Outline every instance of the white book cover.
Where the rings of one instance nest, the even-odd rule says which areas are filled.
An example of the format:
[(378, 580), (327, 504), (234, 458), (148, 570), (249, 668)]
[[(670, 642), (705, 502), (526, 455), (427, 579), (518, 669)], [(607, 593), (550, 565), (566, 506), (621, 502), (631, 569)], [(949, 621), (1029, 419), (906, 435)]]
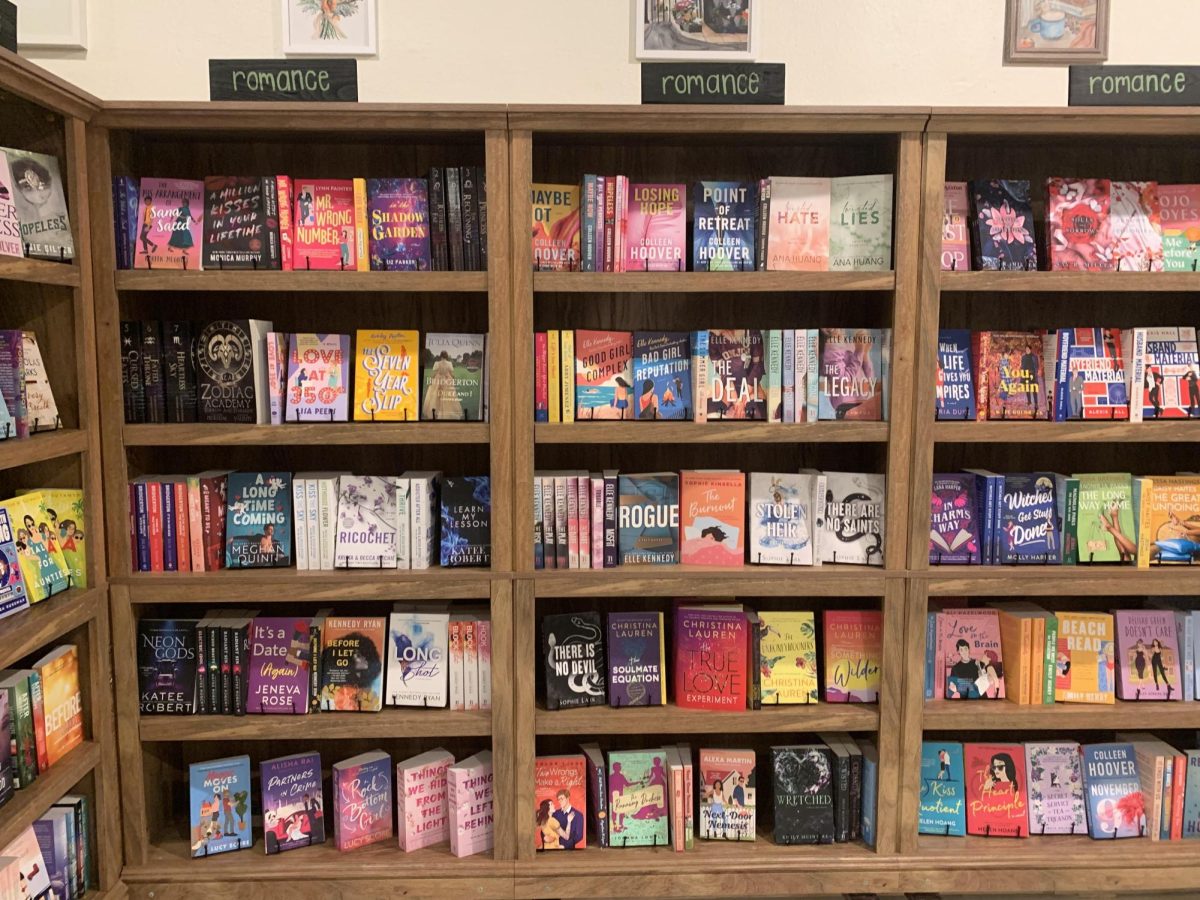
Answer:
[(35, 333), (31, 331), (22, 331), (23, 375), (25, 383), (27, 418), (30, 433), (56, 430), (60, 427), (58, 410), (48, 378)]
[(262, 425), (271, 423), (270, 392), (270, 368), (268, 362), (268, 336), (273, 329), (272, 321), (249, 319), (250, 337), (253, 355), (253, 372), (256, 407), (256, 423)]
[(318, 524), (320, 551), (320, 569), (326, 571), (331, 571), (335, 568), (336, 528), (340, 475), (332, 475), (318, 479)]
[(430, 568), (439, 557), (438, 536), (438, 514), (437, 481), (442, 473), (435, 471), (409, 471), (400, 476), (409, 480), (411, 511), (411, 568), (416, 571)]
[(603, 569), (604, 543), (604, 484), (603, 475), (594, 474), (589, 477), (591, 498), (590, 505), (592, 539), (591, 558), (591, 569)]
[(460, 626), (463, 651), (463, 682), (464, 710), (479, 710), (479, 664), (477, 623), (473, 615), (461, 615)]
[(305, 476), (305, 514), (303, 525), (306, 535), (306, 540), (310, 549), (310, 558), (309, 565), (311, 570), (321, 570), (320, 516), (319, 481), (317, 477)]
[(763, 332), (766, 345), (766, 374), (767, 420), (776, 423), (783, 422), (783, 388), (782, 365), (784, 351), (782, 329), (770, 329)]
[(272, 331), (267, 334), (267, 370), (270, 413), (270, 424), (275, 425), (282, 424), (284, 420), (286, 371), (288, 347), (288, 334)]
[(15, 257), (24, 257), (24, 242), (22, 238), (20, 219), (15, 200), (15, 188), (6, 153), (0, 152), (0, 254)]
[(293, 520), (295, 524), (295, 549), (296, 569), (301, 570), (308, 570), (312, 567), (310, 561), (307, 522), (307, 480), (297, 474), (293, 479)]
[(478, 653), (478, 659), (479, 709), (484, 710), (490, 710), (492, 706), (491, 675), (491, 660), (492, 654), (491, 625), (490, 618), (485, 614), (479, 616), (476, 621)]
[(885, 487), (884, 476), (879, 474), (826, 472), (826, 498), (821, 537), (820, 559), (829, 563), (883, 566), (883, 556)]
[(813, 480), (812, 502), (814, 533), (813, 538), (813, 565), (818, 567), (822, 565), (822, 554), (824, 523), (825, 501), (827, 494), (827, 482), (825, 474), (816, 468), (801, 468), (800, 473), (811, 476)]
[(813, 505), (814, 476), (804, 474), (755, 472), (750, 475), (749, 517), (750, 525), (750, 562), (754, 564), (813, 565), (816, 527)]
[(448, 635), (449, 613), (416, 610), (390, 613), (388, 655), (384, 701), (387, 706), (446, 707), (448, 702)]
[(886, 271), (892, 269), (892, 239), (893, 175), (885, 174), (836, 178), (832, 180), (831, 195), (830, 271)]
[(397, 515), (397, 536), (396, 540), (397, 568), (404, 569), (411, 569), (412, 536), (411, 515), (411, 479), (401, 477), (396, 479)]
[(353, 475), (340, 478), (336, 528), (335, 568), (396, 568), (397, 513), (396, 480), (389, 476), (361, 476)]
[(805, 355), (806, 371), (805, 378), (807, 398), (806, 421), (818, 421), (819, 394), (819, 381), (818, 377), (819, 361), (818, 347), (819, 339), (819, 328), (807, 329), (805, 333), (806, 345)]

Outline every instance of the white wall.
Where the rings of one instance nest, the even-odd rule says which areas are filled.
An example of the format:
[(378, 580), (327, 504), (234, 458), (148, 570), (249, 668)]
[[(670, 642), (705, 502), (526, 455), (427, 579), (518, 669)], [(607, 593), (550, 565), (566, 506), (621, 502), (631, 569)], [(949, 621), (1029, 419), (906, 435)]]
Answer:
[[(364, 102), (639, 103), (639, 72), (632, 59), (631, 0), (379, 0), (380, 57), (360, 61), (360, 97)], [(803, 105), (1065, 105), (1067, 77), (1064, 67), (1003, 67), (1004, 0), (760, 0), (763, 32), (761, 61), (787, 63), (787, 103)], [(101, 98), (115, 100), (206, 100), (208, 58), (267, 58), (281, 55), (279, 0), (89, 0), (89, 50), (84, 54), (28, 53), (29, 57)], [(1200, 64), (1200, 3), (1195, 0), (1112, 0), (1110, 63)]]

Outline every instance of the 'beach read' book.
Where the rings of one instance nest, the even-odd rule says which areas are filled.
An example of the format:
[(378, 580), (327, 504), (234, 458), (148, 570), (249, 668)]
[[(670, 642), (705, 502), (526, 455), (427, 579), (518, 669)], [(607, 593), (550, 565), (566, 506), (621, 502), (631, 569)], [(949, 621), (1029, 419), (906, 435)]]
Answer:
[(263, 761), (260, 768), (265, 852), (269, 855), (322, 843), (326, 838), (321, 762), (319, 752), (307, 752)]
[(1083, 784), (1081, 748), (1077, 742), (1026, 742), (1026, 782), (1028, 790), (1029, 828), (1031, 835), (1054, 834), (1083, 834), (1087, 831), (1086, 812)]
[(791, 611), (761, 610), (758, 614), (757, 634), (751, 637), (757, 644), (757, 656), (759, 660), (761, 701), (762, 706), (785, 704), (805, 704), (818, 702), (818, 689), (815, 616), (811, 611)]
[(1147, 610), (1116, 610), (1113, 615), (1118, 661), (1116, 695), (1118, 699), (1130, 701), (1157, 700), (1183, 700), (1182, 667), (1174, 613), (1170, 610)]
[(823, 612), (823, 632), (825, 699), (830, 702), (877, 702), (882, 679), (882, 613), (878, 610), (830, 610)]
[(747, 182), (700, 181), (693, 186), (693, 242), (692, 267), (694, 271), (754, 271), (755, 265), (756, 231), (755, 227), (758, 199), (757, 185)]
[(1116, 673), (1116, 656), (1113, 615), (1106, 613), (1072, 612), (1059, 611), (1055, 613), (1057, 620), (1057, 649), (1055, 663), (1055, 702), (1114, 703)]
[(609, 613), (607, 617), (608, 701), (611, 707), (666, 705), (666, 697), (664, 616), (660, 611)]
[(964, 774), (963, 745), (957, 742), (940, 742), (922, 741), (918, 830), (922, 834), (963, 836), (966, 832), (966, 787)]
[(891, 174), (832, 178), (829, 270), (834, 271), (884, 271), (892, 269), (892, 215), (894, 178)]
[(421, 351), (418, 330), (358, 330), (355, 337), (356, 351), (354, 385), (354, 421), (417, 421), (420, 386), (419, 360)]
[(138, 225), (134, 269), (175, 269), (200, 270), (203, 238), (204, 200), (204, 182), (196, 180), (142, 178), (140, 185), (141, 202), (138, 208)]
[(251, 848), (253, 844), (250, 760), (248, 755), (211, 761), (194, 763), (189, 766), (190, 803), (190, 818), (189, 827), (192, 858)]
[(623, 246), (625, 255), (622, 271), (684, 271), (686, 267), (687, 217), (687, 186), (683, 184), (630, 184), (628, 202), (625, 213)]
[(414, 270), (427, 271), (431, 268), (429, 208), (426, 180), (421, 178), (366, 179), (367, 205), (367, 227), (370, 269), (374, 271)]
[(209, 423), (270, 424), (269, 383), (266, 352), (268, 335), (274, 328), (268, 320), (238, 320), (222, 319), (204, 323), (196, 338), (197, 388), (197, 420)]

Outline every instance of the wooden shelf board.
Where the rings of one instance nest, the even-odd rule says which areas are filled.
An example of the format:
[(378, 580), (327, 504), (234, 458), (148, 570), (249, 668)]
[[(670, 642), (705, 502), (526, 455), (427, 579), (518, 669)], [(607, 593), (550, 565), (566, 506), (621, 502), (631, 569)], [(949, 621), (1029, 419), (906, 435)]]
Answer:
[(918, 838), (918, 856), (928, 862), (957, 859), (960, 866), (999, 865), (1006, 859), (1009, 863), (1059, 865), (1082, 868), (1100, 867), (1151, 867), (1167, 863), (1186, 864), (1199, 867), (1195, 877), (1200, 880), (1200, 841), (1152, 841), (1148, 838), (1098, 840), (1085, 835), (1058, 835), (1036, 836), (1025, 839), (1002, 839), (973, 835), (959, 837), (921, 834)]
[(678, 421), (580, 421), (573, 423), (537, 423), (534, 428), (536, 444), (619, 444), (666, 443), (693, 444), (728, 443), (850, 443), (887, 442), (890, 426), (885, 422), (820, 422), (788, 424), (753, 421), (717, 421), (701, 423)]
[(534, 293), (624, 293), (785, 292), (892, 291), (897, 280), (893, 272), (651, 272), (594, 273), (534, 271), (533, 276)]
[(313, 444), (338, 445), (447, 444), (481, 444), (489, 442), (490, 426), (486, 423), (462, 422), (424, 422), (402, 423), (343, 422), (339, 423), (306, 423), (275, 425), (176, 424), (124, 425), (123, 440), (126, 446), (293, 446)]
[(1200, 566), (1161, 566), (1145, 569), (1128, 566), (1095, 565), (1091, 566), (937, 566), (911, 572), (914, 577), (928, 577), (930, 596), (1090, 596), (1200, 595)]
[(0, 620), (0, 668), (10, 667), (19, 660), (50, 644), (59, 638), (95, 618), (107, 604), (106, 593), (103, 588), (91, 588), (84, 590), (76, 588), (50, 597), (22, 611)]
[(878, 567), (846, 565), (826, 565), (818, 567), (758, 566), (727, 568), (687, 565), (672, 566), (627, 566), (601, 570), (538, 570), (520, 577), (533, 577), (536, 597), (623, 597), (632, 595), (718, 597), (735, 595), (816, 596), (883, 596), (886, 570)]
[(0, 442), (0, 470), (5, 470), (67, 456), (84, 452), (88, 445), (88, 436), (85, 431), (77, 429), (60, 429), (55, 431), (35, 434), (26, 439), (10, 438)]
[(1200, 704), (1183, 702), (1125, 702), (1117, 700), (1114, 704), (1092, 704), (1058, 703), (1051, 705), (1022, 705), (1008, 701), (976, 703), (971, 701), (926, 701), (922, 721), (924, 730), (1044, 730), (1193, 729), (1200, 728)]
[(334, 739), (463, 736), (485, 736), (491, 734), (491, 710), (454, 711), (445, 709), (387, 708), (377, 713), (320, 713), (312, 715), (248, 715), (244, 716), (196, 715), (192, 716), (144, 715), (139, 718), (140, 738), (144, 742), (275, 740), (303, 739), (326, 740)]
[(1116, 442), (1130, 443), (1191, 442), (1200, 441), (1200, 420), (1187, 419), (1137, 423), (1098, 420), (1085, 422), (1005, 421), (952, 422), (942, 421), (934, 424), (933, 435), (936, 443), (1083, 443)]
[(1200, 272), (1110, 272), (972, 271), (968, 272), (940, 272), (940, 284), (942, 292), (1139, 292), (1190, 292), (1200, 290)]
[(31, 258), (23, 258), (0, 256), (0, 280), (18, 281), (55, 286), (79, 287), (81, 283), (81, 272), (79, 266), (73, 263), (62, 263)]
[(175, 603), (209, 603), (227, 601), (270, 603), (296, 601), (347, 601), (379, 599), (484, 599), (490, 596), (491, 571), (487, 569), (450, 569), (434, 568), (426, 570), (370, 569), (327, 571), (303, 571), (280, 569), (227, 570), (199, 573), (141, 573), (109, 579), (114, 583), (128, 586), (131, 602), (138, 604)]
[(645, 734), (651, 732), (670, 734), (704, 733), (708, 734), (779, 733), (823, 731), (877, 731), (879, 726), (879, 710), (876, 704), (819, 703), (808, 705), (769, 706), (759, 710), (741, 710), (726, 712), (684, 709), (674, 705), (628, 708), (601, 706), (552, 711), (540, 708), (535, 711), (536, 734), (597, 734)]
[(89, 741), (85, 741), (44, 772), (28, 787), (16, 792), (0, 810), (0, 847), (5, 847), (94, 769), (99, 765), (101, 754), (100, 744)]
[(124, 270), (114, 273), (116, 287), (123, 291), (161, 291), (168, 292), (191, 291), (332, 292), (485, 292), (489, 289), (487, 272), (384, 272), (332, 271), (243, 271)]

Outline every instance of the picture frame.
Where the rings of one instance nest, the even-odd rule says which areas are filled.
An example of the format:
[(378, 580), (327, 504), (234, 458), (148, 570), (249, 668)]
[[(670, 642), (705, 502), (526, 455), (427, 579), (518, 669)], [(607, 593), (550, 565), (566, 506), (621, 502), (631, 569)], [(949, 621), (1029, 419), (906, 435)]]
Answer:
[[(281, 0), (281, 22), (283, 54), (291, 56), (341, 57), (374, 56), (378, 54), (378, 0)], [(333, 16), (328, 12), (329, 6), (337, 12)]]
[(17, 42), (20, 49), (86, 50), (88, 41), (87, 20), (87, 0), (18, 0), (18, 27)]
[(1110, 0), (1006, 0), (1005, 42), (1004, 61), (1005, 65), (1064, 65), (1105, 62), (1108, 55)]
[(633, 0), (633, 42), (635, 58), (640, 61), (692, 61), (713, 62), (754, 60), (758, 52), (760, 28), (758, 19), (765, 4), (764, 0)]

